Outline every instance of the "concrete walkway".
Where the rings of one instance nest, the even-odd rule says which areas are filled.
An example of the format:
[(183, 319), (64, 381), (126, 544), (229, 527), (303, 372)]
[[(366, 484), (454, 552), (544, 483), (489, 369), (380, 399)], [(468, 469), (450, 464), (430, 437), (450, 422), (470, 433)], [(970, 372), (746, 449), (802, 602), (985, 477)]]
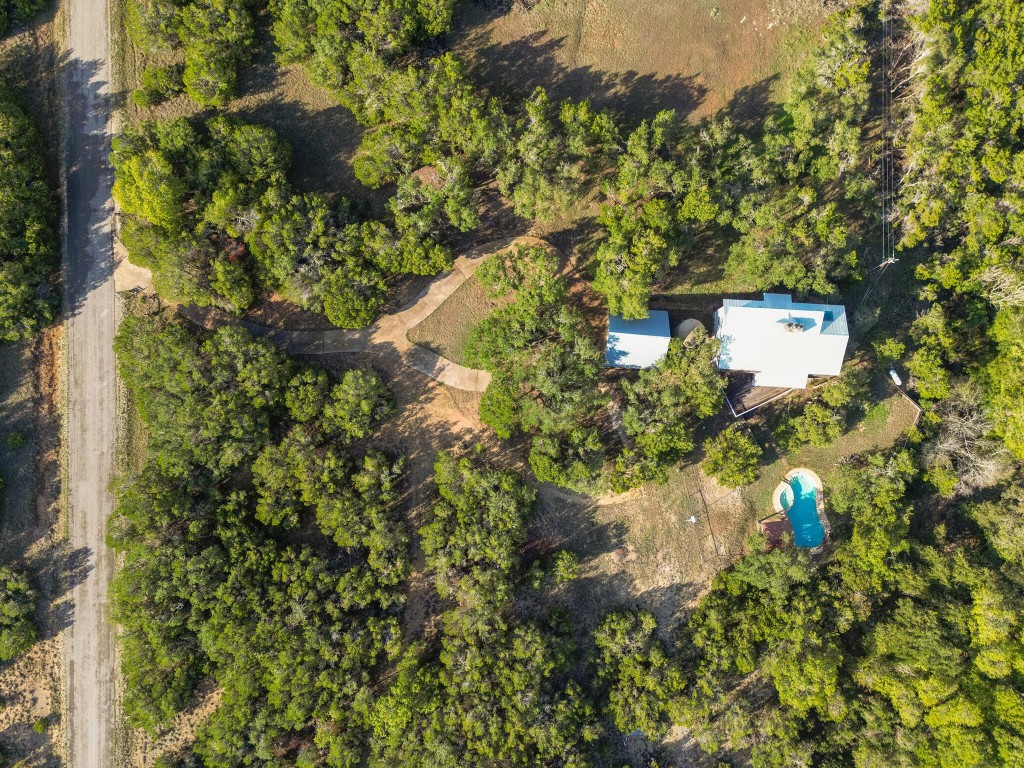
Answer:
[(368, 328), (357, 330), (332, 329), (323, 331), (291, 330), (266, 326), (241, 319), (219, 310), (188, 305), (179, 308), (179, 313), (198, 324), (210, 327), (226, 324), (240, 324), (255, 336), (267, 339), (289, 354), (310, 355), (368, 352), (398, 357), (403, 364), (453, 388), (482, 393), (491, 381), (490, 372), (465, 367), (408, 340), (408, 332), (432, 314), (470, 277), (489, 255), (506, 251), (516, 246), (548, 246), (545, 241), (531, 237), (518, 237), (493, 241), (480, 245), (456, 259), (451, 270), (436, 279), (410, 303), (396, 313), (385, 315)]

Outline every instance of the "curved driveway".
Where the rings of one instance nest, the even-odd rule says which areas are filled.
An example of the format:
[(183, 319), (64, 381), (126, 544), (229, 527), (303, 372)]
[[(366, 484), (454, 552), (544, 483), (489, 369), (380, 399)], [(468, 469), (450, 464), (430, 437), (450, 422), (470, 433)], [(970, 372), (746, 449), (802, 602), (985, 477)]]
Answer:
[(461, 390), (483, 392), (492, 378), (489, 372), (465, 367), (408, 340), (407, 333), (440, 307), (466, 279), (470, 277), (489, 255), (520, 245), (548, 245), (545, 241), (531, 237), (517, 237), (492, 241), (476, 247), (456, 259), (451, 270), (436, 279), (408, 305), (397, 313), (385, 315), (369, 327), (359, 330), (332, 329), (323, 331), (292, 330), (267, 326), (240, 319), (220, 311), (184, 305), (178, 309), (180, 313), (197, 324), (211, 326), (235, 323), (242, 325), (254, 335), (271, 341), (289, 354), (310, 355), (369, 352), (398, 357), (406, 365), (446, 385)]

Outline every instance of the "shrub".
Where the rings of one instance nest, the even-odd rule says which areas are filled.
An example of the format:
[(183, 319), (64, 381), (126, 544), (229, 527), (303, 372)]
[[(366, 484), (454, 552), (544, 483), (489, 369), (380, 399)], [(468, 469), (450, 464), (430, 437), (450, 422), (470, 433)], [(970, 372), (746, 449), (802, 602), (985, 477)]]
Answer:
[(705, 458), (701, 465), (706, 473), (713, 476), (724, 485), (731, 487), (738, 487), (753, 482), (757, 476), (757, 466), (762, 454), (762, 449), (746, 430), (737, 425), (733, 425), (705, 443)]
[(936, 465), (928, 470), (925, 474), (924, 479), (936, 488), (937, 492), (945, 498), (952, 498), (955, 494), (959, 479), (956, 474), (951, 468), (940, 465)]
[(182, 77), (183, 68), (177, 65), (161, 66), (151, 66), (144, 70), (141, 76), (142, 87), (134, 92), (133, 99), (138, 107), (145, 109), (158, 105), (181, 92), (184, 88)]
[(883, 340), (874, 341), (873, 345), (876, 355), (880, 363), (885, 364), (891, 364), (897, 360), (904, 354), (905, 346), (902, 342), (890, 337)]
[(821, 391), (821, 399), (828, 405), (834, 408), (843, 408), (853, 404), (857, 404), (865, 398), (868, 392), (868, 375), (864, 369), (858, 368), (850, 370), (827, 384)]
[(480, 418), (483, 423), (491, 427), (500, 438), (509, 439), (518, 424), (518, 409), (514, 396), (507, 386), (497, 381), (492, 381), (488, 386), (480, 402)]
[(806, 406), (803, 414), (793, 420), (794, 436), (797, 441), (807, 443), (817, 447), (821, 447), (832, 443), (842, 434), (843, 420), (840, 414), (818, 403), (812, 402)]
[(579, 558), (575, 553), (565, 550), (560, 550), (555, 554), (552, 567), (552, 571), (556, 584), (560, 585), (576, 579), (579, 575)]
[(17, 657), (35, 642), (37, 631), (33, 618), (35, 607), (35, 595), (29, 584), (25, 574), (6, 567), (0, 567), (0, 661), (8, 661)]
[(915, 380), (915, 385), (921, 398), (928, 400), (940, 400), (949, 395), (950, 391), (949, 373), (944, 366), (940, 355), (931, 348), (921, 348), (914, 353), (909, 360), (908, 367)]
[(525, 582), (528, 588), (535, 591), (539, 590), (543, 587), (544, 577), (544, 572), (539, 560), (534, 560), (525, 575)]

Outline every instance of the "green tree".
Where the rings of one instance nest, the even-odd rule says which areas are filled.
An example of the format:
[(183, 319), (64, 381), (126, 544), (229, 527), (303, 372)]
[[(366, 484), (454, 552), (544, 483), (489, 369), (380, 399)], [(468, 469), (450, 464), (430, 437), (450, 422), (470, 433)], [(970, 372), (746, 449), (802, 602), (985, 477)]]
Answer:
[(385, 382), (373, 371), (361, 369), (345, 371), (340, 382), (334, 386), (323, 407), (321, 426), (325, 429), (341, 436), (350, 441), (368, 437), (379, 423), (395, 413), (395, 402)]
[(8, 566), (1, 566), (0, 571), (0, 661), (10, 661), (18, 656), (34, 644), (37, 637), (37, 628), (34, 616), (36, 607), (36, 594), (30, 586), (26, 574), (15, 570)]
[(622, 416), (623, 429), (633, 442), (633, 450), (625, 452), (617, 461), (615, 483), (624, 489), (650, 480), (664, 480), (666, 469), (694, 449), (694, 431), (699, 421), (717, 413), (724, 404), (725, 381), (715, 362), (719, 347), (718, 341), (704, 335), (688, 346), (678, 339), (672, 340), (665, 358), (655, 367), (641, 372), (635, 383), (625, 379), (622, 383), (625, 405)]
[(185, 51), (184, 85), (189, 96), (203, 105), (223, 106), (237, 95), (238, 68), (246, 63), (251, 55), (255, 41), (255, 27), (248, 0), (193, 0), (182, 8), (179, 19), (179, 36)]
[(671, 711), (673, 698), (682, 690), (682, 680), (678, 669), (674, 668), (654, 634), (657, 625), (653, 615), (643, 612), (608, 614), (594, 633), (594, 638), (598, 653), (597, 659), (598, 677), (608, 689), (607, 708), (619, 730), (626, 734), (638, 730), (651, 739), (663, 736), (668, 727), (668, 716)]
[(560, 585), (577, 579), (579, 575), (579, 557), (574, 553), (564, 549), (558, 551), (555, 555), (552, 565), (552, 572), (554, 576), (556, 584)]
[(223, 326), (200, 344), (180, 325), (161, 326), (151, 318), (128, 318), (121, 325), (115, 343), (121, 378), (133, 392), (157, 463), (173, 475), (188, 472), (194, 461), (222, 477), (253, 457), (270, 436), (271, 419), (282, 411), (284, 386), (292, 376), (291, 364), (267, 342), (255, 340), (240, 327)]
[[(0, 340), (13, 341), (26, 338), (55, 317), (57, 301), (49, 282), (58, 267), (58, 253), (56, 245), (54, 196), (45, 180), (41, 142), (32, 119), (13, 99), (8, 92), (0, 94), (0, 181), (5, 191), (4, 205), (0, 207)], [(19, 6), (19, 14), (33, 12), (31, 2)]]
[(513, 128), (511, 151), (506, 155), (497, 171), (499, 189), (511, 202), (516, 213), (521, 217), (549, 222), (567, 210), (581, 195), (584, 177), (598, 168), (600, 159), (614, 149), (618, 138), (615, 124), (607, 113), (593, 111), (587, 102), (564, 102), (559, 110), (555, 107), (544, 89), (538, 87), (523, 104), (521, 116)]
[(433, 520), (421, 529), (422, 545), (429, 565), (436, 575), (437, 590), (443, 597), (456, 597), (460, 603), (487, 604), (503, 600), (512, 585), (491, 579), (492, 572), (508, 576), (517, 565), (516, 549), (525, 541), (525, 523), (531, 512), (536, 493), (513, 474), (475, 465), (470, 458), (458, 458), (443, 452), (438, 455), (435, 467), (435, 479), (441, 499), (435, 506)]
[(837, 410), (829, 408), (817, 402), (811, 402), (806, 405), (802, 414), (793, 419), (794, 436), (797, 443), (809, 443), (814, 446), (821, 447), (828, 445), (838, 439), (842, 433), (844, 425), (844, 420), (842, 416)]
[(733, 425), (706, 442), (704, 447), (705, 457), (702, 466), (705, 472), (717, 478), (719, 482), (730, 487), (738, 487), (752, 483), (757, 478), (757, 469), (762, 453), (762, 449), (749, 433), (738, 426)]
[(1021, 388), (1024, 384), (1024, 315), (1021, 310), (1004, 309), (997, 314), (992, 330), (992, 334), (997, 344), (997, 353), (986, 369), (986, 379), (994, 421), (994, 429), (1009, 450), (1019, 459), (1024, 459), (1024, 405), (1020, 396)]

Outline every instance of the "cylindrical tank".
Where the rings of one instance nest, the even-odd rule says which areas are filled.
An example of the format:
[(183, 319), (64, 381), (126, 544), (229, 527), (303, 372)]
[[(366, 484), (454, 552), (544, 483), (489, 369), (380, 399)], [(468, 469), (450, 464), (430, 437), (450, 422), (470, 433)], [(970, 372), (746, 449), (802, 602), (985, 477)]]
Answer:
[(703, 324), (698, 320), (690, 318), (682, 321), (676, 325), (673, 331), (673, 336), (687, 341), (696, 330), (704, 328)]

